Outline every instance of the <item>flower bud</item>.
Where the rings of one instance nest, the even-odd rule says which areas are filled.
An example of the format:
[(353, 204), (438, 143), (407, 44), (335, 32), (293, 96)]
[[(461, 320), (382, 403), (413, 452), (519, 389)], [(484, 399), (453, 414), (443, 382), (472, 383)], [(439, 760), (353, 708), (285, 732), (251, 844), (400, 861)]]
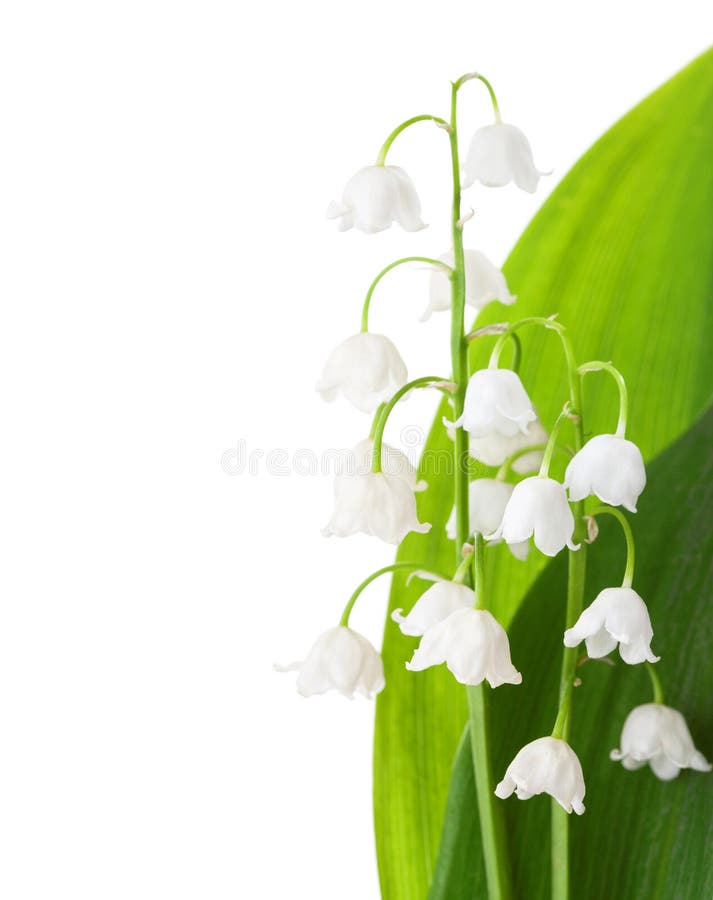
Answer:
[(610, 759), (622, 762), (625, 769), (632, 770), (639, 769), (648, 763), (656, 776), (664, 782), (676, 778), (681, 769), (689, 768), (702, 772), (711, 772), (711, 765), (695, 747), (684, 717), (680, 712), (662, 704), (650, 703), (635, 707), (626, 717), (621, 736), (621, 749), (611, 750)]
[(475, 601), (474, 591), (467, 586), (450, 581), (439, 581), (432, 585), (424, 592), (406, 617), (402, 615), (402, 609), (395, 609), (390, 616), (399, 626), (403, 634), (410, 636), (421, 636), (431, 628), (448, 617), (458, 609), (472, 608)]
[(646, 484), (646, 476), (643, 458), (639, 449), (634, 443), (616, 435), (602, 434), (592, 438), (574, 455), (567, 468), (564, 481), (572, 501), (582, 500), (591, 494), (595, 495), (603, 502), (615, 506), (621, 505), (631, 512), (636, 512), (636, 503)]
[(453, 425), (462, 427), (473, 436), (482, 437), (495, 432), (510, 438), (520, 432), (527, 434), (529, 423), (535, 420), (536, 416), (529, 397), (519, 377), (514, 371), (507, 369), (484, 369), (475, 372), (470, 378), (467, 386), (463, 414)]
[(364, 412), (372, 412), (382, 403), (390, 399), (407, 381), (407, 369), (397, 349), (390, 339), (383, 335), (362, 332), (348, 338), (333, 350), (328, 359), (316, 388), (324, 400), (331, 401), (341, 392), (354, 406)]
[(397, 166), (371, 165), (359, 170), (348, 182), (344, 189), (341, 203), (333, 201), (328, 208), (327, 215), (329, 219), (340, 219), (339, 229), (345, 231), (353, 227), (366, 233), (374, 233), (389, 229), (395, 220), (405, 230), (411, 232), (420, 230), (426, 227), (421, 218), (420, 202), (413, 182), (403, 169)]
[(381, 656), (367, 639), (349, 627), (339, 626), (325, 631), (316, 641), (304, 661), (292, 663), (284, 667), (276, 666), (278, 672), (298, 671), (297, 689), (300, 694), (307, 697), (334, 689), (351, 700), (356, 692), (371, 698), (383, 689), (385, 682)]
[(589, 658), (601, 658), (610, 653), (618, 643), (622, 660), (629, 664), (648, 662), (655, 663), (660, 659), (652, 653), (650, 645), (653, 635), (653, 631), (646, 605), (636, 591), (627, 587), (616, 587), (602, 590), (592, 603), (582, 612), (574, 626), (564, 632), (564, 644), (568, 647), (575, 647), (584, 639)]
[(472, 138), (463, 169), (464, 180), (463, 187), (470, 187), (476, 180), (489, 187), (501, 187), (512, 181), (520, 188), (531, 193), (535, 192), (541, 175), (546, 174), (537, 170), (529, 142), (524, 133), (515, 126), (499, 122), (478, 129)]
[(489, 611), (471, 609), (459, 609), (426, 631), (410, 662), (406, 662), (406, 668), (412, 671), (419, 671), (445, 662), (448, 668), (460, 683), (472, 685), (480, 684), (485, 678), (493, 689), (503, 683), (520, 684), (523, 678), (511, 663), (509, 643), (506, 632)]
[(519, 799), (526, 800), (537, 794), (546, 793), (553, 797), (567, 813), (576, 812), (579, 816), (586, 810), (582, 802), (585, 795), (585, 787), (582, 769), (578, 757), (566, 741), (552, 737), (542, 737), (529, 743), (519, 751), (507, 769), (504, 778), (495, 788), (495, 794), (503, 800), (515, 793)]
[(370, 472), (366, 474), (345, 474), (336, 476), (334, 483), (334, 509), (331, 519), (323, 531), (324, 536), (348, 536), (361, 532), (375, 536), (389, 543), (398, 544), (410, 532), (427, 533), (432, 525), (419, 523), (417, 516), (415, 494), (403, 478), (383, 472), (376, 473)]
[[(469, 504), (470, 532), (485, 535), (489, 535), (498, 529), (502, 521), (504, 511), (514, 489), (514, 485), (497, 479), (487, 478), (479, 478), (470, 482), (469, 489)], [(522, 560), (527, 557), (530, 544), (526, 541), (521, 543), (510, 545), (510, 549), (515, 557)], [(455, 540), (456, 536), (455, 513), (455, 507), (446, 525), (446, 533), (450, 539)]]
[(488, 540), (504, 539), (508, 544), (518, 544), (534, 536), (535, 546), (545, 555), (554, 556), (566, 546), (575, 551), (581, 546), (572, 542), (575, 524), (563, 485), (547, 477), (537, 475), (527, 478), (516, 485), (505, 509), (501, 526), (491, 535), (485, 535)]

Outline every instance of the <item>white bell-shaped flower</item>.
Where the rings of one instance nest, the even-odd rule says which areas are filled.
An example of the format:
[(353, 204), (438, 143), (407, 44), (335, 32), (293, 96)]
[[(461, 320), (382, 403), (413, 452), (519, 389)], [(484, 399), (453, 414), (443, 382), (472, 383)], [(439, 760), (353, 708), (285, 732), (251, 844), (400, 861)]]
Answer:
[(689, 768), (702, 772), (711, 772), (711, 765), (695, 747), (684, 717), (680, 712), (662, 704), (650, 703), (635, 707), (628, 715), (624, 724), (620, 741), (622, 749), (613, 749), (609, 755), (612, 760), (620, 761), (627, 770), (639, 769), (648, 763), (656, 776), (664, 782), (676, 778), (681, 769)]
[[(386, 474), (402, 478), (413, 491), (419, 492), (427, 489), (427, 482), (418, 479), (417, 471), (410, 461), (407, 455), (400, 450), (386, 443), (382, 443), (381, 456), (381, 468)], [(372, 467), (374, 442), (372, 438), (367, 438), (356, 445), (352, 450), (346, 466), (346, 471), (351, 474), (368, 474)]]
[(328, 358), (321, 377), (315, 387), (324, 400), (331, 401), (341, 392), (355, 407), (364, 412), (371, 412), (388, 399), (407, 382), (407, 369), (397, 349), (390, 339), (383, 335), (363, 331), (348, 338), (334, 349)]
[(488, 540), (504, 539), (508, 544), (518, 544), (534, 536), (535, 546), (545, 555), (554, 556), (566, 546), (573, 550), (579, 549), (579, 545), (572, 542), (575, 524), (563, 485), (550, 478), (538, 475), (527, 478), (516, 485), (505, 509), (501, 526), (491, 535), (485, 535)]
[[(505, 507), (514, 489), (514, 485), (497, 479), (487, 478), (479, 478), (470, 482), (469, 489), (469, 506), (470, 532), (488, 535), (497, 530), (501, 523)], [(511, 553), (519, 559), (525, 559), (529, 551), (529, 542), (525, 541), (521, 543), (510, 546)], [(446, 525), (446, 532), (449, 539), (456, 540), (455, 506)]]
[(380, 655), (365, 637), (348, 627), (338, 626), (326, 631), (317, 639), (304, 661), (292, 663), (286, 666), (275, 666), (279, 672), (298, 671), (297, 689), (300, 694), (307, 697), (334, 689), (351, 699), (356, 692), (370, 698), (382, 690), (385, 685), (383, 663)]
[(606, 656), (619, 644), (619, 650), (622, 660), (630, 665), (646, 662), (655, 663), (660, 659), (653, 654), (650, 645), (653, 636), (653, 632), (647, 607), (637, 592), (627, 586), (603, 589), (591, 604), (582, 612), (574, 626), (564, 632), (564, 644), (568, 647), (575, 647), (584, 640), (589, 658), (600, 658)]
[(375, 536), (389, 543), (398, 544), (410, 532), (427, 533), (432, 525), (418, 523), (415, 493), (403, 478), (383, 472), (375, 473), (369, 472), (365, 474), (350, 474), (336, 475), (334, 483), (334, 509), (331, 519), (322, 532), (325, 536), (348, 536), (361, 532)]
[(528, 424), (537, 419), (531, 401), (517, 373), (508, 369), (484, 369), (476, 371), (470, 378), (466, 390), (463, 415), (453, 423), (455, 427), (461, 426), (472, 435), (480, 438), (495, 432), (510, 438), (519, 432), (528, 433)]
[(469, 608), (457, 610), (425, 632), (410, 662), (405, 664), (410, 671), (419, 671), (445, 662), (448, 668), (459, 682), (472, 685), (480, 684), (485, 678), (493, 689), (503, 683), (520, 684), (523, 678), (511, 663), (509, 643), (505, 630), (488, 611)]
[(467, 586), (450, 581), (438, 581), (427, 589), (421, 596), (405, 618), (402, 609), (395, 609), (391, 615), (392, 620), (398, 623), (403, 634), (411, 636), (420, 636), (437, 624), (447, 618), (458, 609), (472, 608), (475, 602), (475, 595), (473, 590)]
[(514, 791), (519, 799), (526, 800), (537, 794), (546, 793), (553, 797), (567, 813), (575, 812), (580, 815), (586, 811), (583, 802), (585, 787), (581, 764), (576, 754), (566, 741), (552, 737), (542, 737), (527, 744), (519, 751), (507, 769), (504, 778), (495, 788), (495, 794), (502, 799), (509, 797)]
[(535, 192), (541, 175), (547, 174), (536, 168), (528, 139), (520, 129), (512, 125), (499, 122), (478, 129), (471, 140), (463, 171), (464, 178), (463, 187), (470, 187), (476, 180), (489, 187), (501, 187), (512, 181), (520, 188), (531, 193)]
[[(481, 309), (491, 302), (496, 300), (506, 305), (513, 304), (517, 297), (510, 294), (504, 274), (480, 251), (472, 249), (464, 251), (466, 304), (476, 310)], [(429, 304), (420, 321), (426, 321), (435, 312), (451, 309), (451, 283), (446, 271), (439, 267), (433, 269), (430, 278)], [(454, 263), (454, 252), (448, 252), (439, 257), (441, 261), (452, 267)]]
[(632, 512), (636, 512), (636, 503), (646, 484), (646, 475), (643, 457), (639, 449), (633, 442), (612, 434), (602, 434), (592, 438), (574, 455), (567, 468), (564, 481), (572, 501), (579, 501), (592, 494), (596, 495), (600, 500), (613, 506), (621, 505)]
[(328, 208), (327, 215), (329, 219), (340, 219), (339, 228), (343, 231), (355, 228), (367, 233), (375, 233), (388, 229), (395, 220), (404, 230), (411, 232), (427, 227), (421, 218), (421, 205), (413, 182), (404, 170), (397, 166), (371, 165), (361, 169), (349, 180), (344, 189), (341, 202), (333, 201)]
[[(514, 435), (505, 436), (495, 431), (482, 437), (470, 436), (469, 448), (470, 456), (488, 466), (500, 466), (509, 458), (519, 451), (531, 446), (546, 445), (549, 436), (537, 417), (529, 423), (527, 432), (517, 431)], [(515, 472), (522, 475), (538, 471), (542, 460), (544, 451), (540, 449), (519, 456), (513, 463), (511, 468)]]

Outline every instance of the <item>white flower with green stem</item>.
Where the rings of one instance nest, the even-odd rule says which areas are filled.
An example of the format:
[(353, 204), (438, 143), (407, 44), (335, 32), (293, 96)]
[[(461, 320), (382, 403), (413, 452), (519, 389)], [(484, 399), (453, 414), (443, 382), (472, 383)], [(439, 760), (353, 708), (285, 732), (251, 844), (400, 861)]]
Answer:
[[(604, 654), (618, 644), (623, 659), (630, 664), (653, 659), (648, 611), (629, 583), (604, 591), (583, 611), (586, 540), (594, 538), (583, 506), (586, 496), (633, 511), (646, 482), (643, 461), (636, 445), (626, 438), (627, 397), (623, 378), (611, 364), (594, 361), (578, 367), (567, 329), (553, 318), (531, 317), (494, 329), (499, 335), (487, 368), (469, 373), (467, 341), (494, 332), (492, 325), (466, 334), (464, 317), (467, 305), (478, 309), (495, 299), (507, 304), (514, 300), (502, 273), (477, 252), (464, 250), (463, 228), (471, 214), (463, 215), (458, 116), (459, 91), (470, 81), (479, 81), (488, 89), (497, 121), (475, 132), (464, 167), (466, 181), (497, 187), (511, 181), (527, 191), (535, 190), (539, 177), (526, 136), (501, 120), (492, 84), (479, 73), (468, 73), (452, 83), (449, 119), (429, 114), (414, 116), (397, 126), (382, 145), (374, 165), (363, 168), (348, 183), (341, 200), (330, 212), (343, 229), (354, 228), (370, 233), (384, 231), (396, 222), (409, 232), (424, 227), (413, 181), (400, 168), (387, 164), (387, 155), (398, 136), (419, 122), (435, 123), (448, 138), (452, 177), (451, 250), (439, 257), (408, 255), (389, 264), (372, 280), (363, 305), (361, 329), (331, 354), (318, 388), (327, 400), (341, 393), (360, 409), (376, 413), (371, 435), (352, 451), (358, 471), (340, 474), (335, 483), (335, 508), (327, 533), (346, 535), (362, 531), (396, 544), (410, 532), (425, 533), (430, 526), (418, 520), (416, 491), (423, 486), (413, 466), (395, 465), (384, 442), (384, 430), (394, 405), (412, 390), (431, 386), (452, 393), (454, 511), (448, 530), (455, 542), (455, 574), (431, 573), (436, 580), (406, 614), (398, 608), (391, 615), (405, 635), (422, 638), (407, 667), (416, 671), (445, 663), (458, 680), (468, 685), (472, 750), (489, 898), (511, 897), (510, 869), (506, 864), (501, 806), (494, 799), (516, 793), (522, 800), (544, 791), (557, 801), (552, 827), (553, 897), (569, 898), (567, 812), (584, 813), (584, 773), (570, 742), (572, 700), (579, 643), (585, 641), (590, 657)], [(508, 635), (489, 610), (484, 557), (484, 536), (518, 547), (533, 545), (550, 557), (568, 547), (569, 562), (564, 641), (557, 716), (551, 735), (535, 739), (518, 751), (495, 790), (490, 772), (490, 696), (483, 685), (518, 684), (522, 678), (511, 662)], [(387, 273), (406, 263), (426, 264), (431, 271), (428, 312), (451, 310), (451, 375), (447, 378), (431, 376), (407, 381), (406, 367), (391, 339), (369, 331), (370, 302), (376, 287)], [(356, 692), (371, 696), (383, 688), (383, 667), (374, 647), (348, 624), (351, 610), (366, 585), (382, 573), (422, 567), (420, 563), (396, 563), (369, 576), (354, 592), (338, 625), (322, 635), (299, 668), (298, 687), (304, 694), (335, 688), (349, 697)], [(548, 435), (518, 374), (519, 330), (528, 325), (556, 332), (565, 356), (568, 392), (563, 410)], [(666, 713), (634, 710), (618, 756), (628, 768), (648, 760), (660, 777), (686, 766), (703, 769), (705, 761), (677, 725), (679, 742), (674, 748), (660, 737)], [(605, 370), (618, 379), (621, 416), (615, 434), (594, 435), (585, 444), (581, 382), (587, 373)], [(562, 447), (561, 430), (571, 424), (573, 453), (562, 483), (550, 475), (553, 454)], [(469, 453), (482, 463), (502, 467), (494, 478), (470, 479)], [(517, 348), (512, 369), (501, 368), (499, 358), (506, 340)]]
[(684, 768), (704, 773), (711, 772), (712, 765), (695, 746), (685, 718), (679, 711), (665, 704), (662, 687), (653, 667), (647, 663), (647, 668), (651, 677), (654, 695), (653, 702), (637, 706), (629, 712), (623, 726), (620, 741), (620, 748), (613, 749), (609, 755), (612, 760), (621, 762), (625, 769), (633, 771), (649, 765), (654, 775), (663, 782), (675, 779)]

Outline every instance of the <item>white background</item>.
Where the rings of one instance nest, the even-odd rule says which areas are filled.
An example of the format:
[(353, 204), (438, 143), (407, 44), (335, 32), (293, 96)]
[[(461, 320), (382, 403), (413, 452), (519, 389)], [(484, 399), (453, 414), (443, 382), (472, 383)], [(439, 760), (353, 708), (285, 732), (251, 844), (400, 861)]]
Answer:
[[(528, 132), (540, 168), (555, 170), (535, 197), (509, 189), (468, 193), (477, 213), (466, 238), (500, 263), (533, 212), (572, 163), (617, 117), (707, 46), (713, 22), (701, 0), (655, 3), (373, 2), (23, 2), (4, 3), (0, 21), (0, 156), (2, 439), (2, 617), (0, 621), (0, 895), (3, 899), (276, 898), (367, 900), (378, 896), (371, 821), (370, 764), (373, 704), (328, 696), (305, 702), (294, 693), (293, 676), (273, 674), (272, 662), (301, 658), (315, 635), (334, 623), (354, 583), (393, 554), (373, 539), (324, 540), (318, 532), (330, 513), (330, 478), (293, 474), (225, 474), (242, 439), (246, 451), (344, 448), (364, 436), (367, 420), (341, 403), (326, 406), (312, 388), (331, 346), (357, 329), (362, 294), (376, 270), (403, 253), (439, 254), (447, 248), (448, 155), (444, 134), (426, 124), (400, 137), (389, 160), (405, 166), (417, 183), (429, 229), (421, 233), (338, 234), (323, 212), (355, 169), (371, 161), (390, 128), (413, 113), (446, 114), (450, 79), (476, 67), (491, 76), (505, 117)], [(446, 321), (418, 324), (428, 289), (424, 272), (400, 270), (384, 282), (374, 300), (373, 327), (395, 336), (413, 375), (447, 368)], [(366, 593), (352, 621), (379, 644), (387, 582)], [(463, 137), (490, 118), (485, 91), (474, 83), (462, 90)], [(387, 436), (395, 444), (404, 425), (428, 426), (434, 400), (423, 396), (404, 405)]]

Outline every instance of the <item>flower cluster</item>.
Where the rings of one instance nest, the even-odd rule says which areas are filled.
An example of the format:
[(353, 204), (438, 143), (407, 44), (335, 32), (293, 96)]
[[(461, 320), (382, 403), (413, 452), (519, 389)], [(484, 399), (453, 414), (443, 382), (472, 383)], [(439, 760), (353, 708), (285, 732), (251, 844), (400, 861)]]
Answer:
[[(567, 329), (553, 318), (531, 317), (506, 325), (464, 332), (465, 307), (478, 311), (495, 300), (509, 307), (515, 302), (504, 275), (480, 250), (464, 248), (462, 231), (468, 218), (453, 208), (453, 248), (435, 257), (411, 256), (396, 260), (380, 272), (368, 288), (362, 311), (361, 331), (349, 337), (330, 354), (316, 388), (326, 401), (342, 396), (361, 412), (374, 414), (369, 433), (352, 451), (352, 464), (334, 480), (334, 509), (323, 534), (344, 537), (361, 532), (398, 545), (409, 533), (426, 534), (432, 525), (420, 520), (418, 495), (428, 488), (402, 452), (384, 443), (384, 432), (393, 407), (414, 389), (431, 388), (446, 392), (454, 414), (444, 422), (455, 443), (455, 505), (445, 533), (455, 542), (455, 561), (451, 573), (425, 571), (420, 563), (397, 562), (370, 575), (351, 595), (338, 625), (321, 635), (303, 661), (285, 668), (298, 670), (297, 688), (305, 697), (334, 689), (351, 698), (357, 692), (371, 698), (385, 687), (383, 663), (373, 644), (349, 626), (350, 613), (362, 592), (378, 575), (405, 569), (432, 582), (407, 613), (397, 608), (390, 616), (404, 635), (420, 639), (406, 668), (414, 673), (444, 664), (462, 685), (520, 685), (523, 677), (513, 663), (507, 633), (489, 609), (483, 562), (487, 546), (505, 543), (516, 560), (525, 560), (532, 547), (549, 558), (564, 550), (581, 555), (596, 535), (595, 516), (607, 514), (619, 519), (627, 541), (627, 564), (622, 583), (605, 587), (584, 610), (582, 599), (563, 633), (562, 697), (552, 734), (535, 739), (518, 751), (495, 790), (499, 798), (549, 793), (567, 812), (584, 813), (585, 780), (580, 761), (567, 740), (578, 647), (584, 642), (588, 659), (604, 657), (617, 648), (624, 664), (648, 666), (655, 689), (655, 702), (634, 708), (625, 722), (620, 749), (610, 755), (631, 770), (649, 762), (657, 777), (670, 780), (683, 768), (711, 769), (695, 748), (682, 715), (663, 704), (660, 684), (652, 666), (660, 660), (652, 650), (653, 629), (645, 600), (633, 589), (634, 543), (628, 520), (620, 507), (634, 514), (647, 477), (640, 448), (626, 437), (628, 400), (624, 379), (611, 363), (594, 361), (577, 366)], [(447, 132), (454, 162), (459, 160), (455, 97), (466, 80), (478, 79), (486, 85), (493, 101), (496, 122), (478, 130), (471, 141), (462, 174), (454, 164), (455, 194), (476, 183), (495, 188), (512, 182), (525, 191), (534, 192), (540, 176), (524, 133), (502, 121), (492, 88), (484, 77), (472, 73), (454, 83), (451, 121), (428, 115), (407, 120), (387, 138), (374, 165), (364, 167), (347, 182), (341, 201), (330, 204), (328, 216), (339, 220), (339, 229), (378, 233), (396, 223), (409, 233), (425, 228), (415, 184), (403, 169), (384, 162), (395, 137), (418, 121), (431, 120)], [(398, 265), (424, 262), (431, 269), (428, 304), (421, 321), (440, 311), (450, 311), (453, 323), (452, 377), (426, 376), (409, 381), (406, 365), (391, 338), (369, 331), (370, 302), (380, 280)], [(521, 327), (540, 326), (560, 339), (568, 371), (569, 396), (548, 431), (543, 425), (519, 373)], [(584, 437), (581, 381), (591, 371), (611, 374), (619, 390), (619, 419), (615, 432)], [(487, 367), (468, 372), (467, 341), (497, 335)], [(460, 464), (464, 454), (494, 471), (471, 480)], [(515, 359), (510, 370), (499, 365), (503, 349), (510, 340), (516, 345)], [(569, 457), (555, 478), (555, 453)], [(564, 428), (572, 429), (570, 442), (563, 440)]]

